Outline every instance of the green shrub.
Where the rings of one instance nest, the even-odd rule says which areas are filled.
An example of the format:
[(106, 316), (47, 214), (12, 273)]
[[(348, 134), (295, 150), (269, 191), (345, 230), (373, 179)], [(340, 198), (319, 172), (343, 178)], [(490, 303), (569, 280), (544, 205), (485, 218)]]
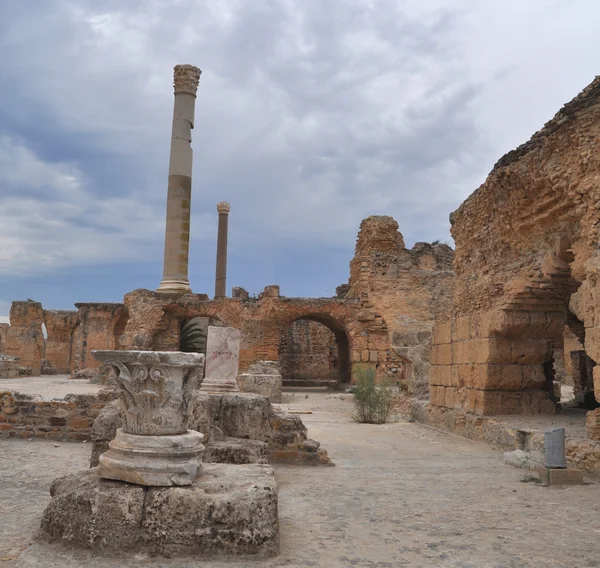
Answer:
[(375, 384), (375, 370), (371, 368), (366, 369), (359, 369), (356, 373), (357, 381), (353, 390), (354, 396), (355, 412), (353, 418), (356, 421), (362, 423), (381, 424), (386, 422), (391, 409), (392, 399), (392, 388), (387, 385), (379, 385)]

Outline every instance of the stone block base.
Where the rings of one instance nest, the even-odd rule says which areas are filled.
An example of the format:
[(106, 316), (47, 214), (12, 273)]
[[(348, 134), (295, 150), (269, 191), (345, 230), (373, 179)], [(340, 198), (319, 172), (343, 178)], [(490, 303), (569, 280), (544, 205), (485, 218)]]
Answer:
[(199, 557), (230, 556), (275, 556), (279, 548), (278, 493), (272, 468), (267, 465), (244, 465), (204, 464), (202, 476), (189, 487), (145, 487), (100, 478), (96, 468), (54, 480), (51, 489), (52, 499), (42, 515), (41, 537), (51, 541), (59, 541), (71, 547), (92, 549), (105, 554), (142, 551), (154, 555), (194, 555)]
[(320, 448), (320, 443), (314, 440), (308, 439), (298, 443), (290, 444), (283, 448), (278, 450), (273, 450), (270, 455), (270, 461), (273, 463), (281, 463), (291, 465), (320, 465), (333, 466), (335, 465), (328, 456), (326, 450)]
[(239, 392), (238, 384), (235, 380), (231, 380), (215, 379), (205, 378), (202, 382), (199, 390), (201, 393), (212, 394), (222, 394), (226, 393)]
[(282, 402), (282, 375), (254, 374), (245, 373), (238, 376), (237, 381), (240, 391), (258, 394), (267, 397), (271, 402), (278, 403)]
[(109, 450), (99, 456), (99, 475), (106, 479), (119, 480), (146, 486), (174, 486), (191, 485), (202, 470), (201, 463), (204, 447), (202, 443), (204, 437), (201, 433), (190, 430), (181, 435), (151, 436), (134, 435), (125, 433), (119, 427), (115, 439), (109, 443)]
[(239, 438), (225, 438), (224, 440), (214, 441), (206, 447), (203, 459), (203, 463), (253, 464), (251, 463), (264, 464), (268, 463), (268, 443), (257, 440), (251, 440)]
[(548, 468), (544, 466), (538, 467), (538, 473), (541, 483), (546, 486), (557, 485), (583, 485), (583, 470), (573, 468), (559, 469)]

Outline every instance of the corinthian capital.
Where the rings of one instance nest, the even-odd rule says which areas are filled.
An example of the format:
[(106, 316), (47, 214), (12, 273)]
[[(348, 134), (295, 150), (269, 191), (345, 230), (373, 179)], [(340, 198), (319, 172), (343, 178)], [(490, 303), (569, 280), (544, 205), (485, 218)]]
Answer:
[(176, 65), (174, 68), (174, 89), (175, 93), (185, 92), (196, 95), (198, 85), (201, 73), (201, 70), (197, 67), (185, 64), (186, 65)]

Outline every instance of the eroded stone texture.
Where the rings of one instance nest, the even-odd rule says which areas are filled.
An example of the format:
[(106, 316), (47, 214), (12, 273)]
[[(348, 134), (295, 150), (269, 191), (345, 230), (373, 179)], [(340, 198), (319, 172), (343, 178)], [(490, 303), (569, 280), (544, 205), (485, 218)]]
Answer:
[[(247, 393), (213, 395), (198, 392), (188, 428), (201, 432), (205, 435), (205, 461), (212, 461), (217, 459), (233, 463), (245, 463), (250, 459), (256, 459), (256, 463), (261, 463), (264, 457), (262, 443), (266, 444), (269, 459), (273, 461), (313, 464), (317, 463), (332, 465), (326, 451), (315, 442), (307, 438), (307, 430), (300, 417), (276, 410), (264, 396)], [(113, 440), (121, 423), (118, 400), (104, 407), (93, 425), (92, 432), (93, 444), (90, 466), (95, 467), (98, 463), (98, 456), (107, 449), (109, 441)], [(240, 445), (240, 439), (249, 442), (246, 446)]]
[(42, 305), (38, 302), (29, 300), (25, 301), (16, 301), (12, 303), (10, 313), (10, 325), (5, 333), (4, 346), (5, 354), (19, 357), (19, 367), (23, 370), (22, 374), (35, 376), (40, 375), (44, 356), (44, 338), (42, 328), (44, 320)]
[(41, 528), (44, 535), (51, 540), (59, 540), (68, 545), (110, 551), (131, 549), (140, 543), (142, 536), (142, 525), (144, 504), (146, 493), (144, 487), (115, 481), (101, 479), (95, 469), (59, 478), (53, 482), (50, 491), (52, 498), (42, 517)]
[(437, 243), (416, 243), (412, 249), (406, 249), (402, 235), (399, 231), (397, 222), (390, 216), (372, 216), (362, 221), (357, 241), (355, 255), (350, 264), (350, 277), (348, 290), (344, 292), (344, 299), (354, 298), (360, 302), (356, 315), (357, 319), (367, 325), (370, 332), (385, 328), (387, 341), (360, 350), (353, 347), (352, 360), (364, 366), (377, 369), (384, 366), (388, 379), (407, 388), (412, 395), (425, 396), (428, 390), (429, 355), (433, 322), (447, 309), (451, 302), (454, 274), (452, 267), (453, 251), (448, 245)]
[(235, 392), (239, 390), (236, 380), (239, 364), (240, 336), (240, 330), (234, 328), (209, 326), (207, 334), (205, 375), (201, 387), (202, 392), (216, 393), (227, 392)]
[[(338, 352), (335, 334), (323, 324), (309, 320), (297, 320), (290, 325), (283, 334), (279, 350), (280, 373), (286, 386), (308, 386), (335, 385), (338, 380)], [(255, 371), (248, 369), (248, 373), (259, 374)]]
[(108, 443), (109, 450), (99, 456), (99, 474), (106, 479), (115, 479), (148, 486), (190, 485), (201, 470), (201, 458), (204, 450), (202, 433), (187, 429), (192, 415), (196, 388), (200, 382), (204, 359), (204, 355), (177, 352), (115, 351), (94, 351), (93, 355), (107, 367), (113, 368), (116, 372), (117, 389), (119, 397), (121, 428), (116, 429), (115, 438)]
[(567, 344), (583, 342), (586, 353), (596, 362), (600, 360), (599, 303), (598, 205), (600, 196), (600, 78), (597, 78), (526, 143), (500, 159), (484, 183), (451, 216), (452, 232), (456, 245), (454, 265), (457, 277), (452, 305), (434, 331), (430, 379), (432, 404), (445, 407), (460, 407), (482, 414), (532, 413), (551, 413), (555, 410), (553, 351), (562, 348), (565, 342), (565, 324), (573, 330)]
[(279, 545), (278, 500), (277, 489), (272, 468), (267, 465), (241, 465), (207, 464), (202, 477), (189, 487), (147, 488), (126, 483), (101, 479), (95, 468), (55, 480), (51, 489), (52, 499), (44, 512), (42, 520), (42, 537), (54, 541), (60, 541), (70, 546), (92, 549), (106, 554), (141, 551), (154, 555), (193, 555), (198, 557), (254, 555), (271, 556), (277, 554)]
[(239, 389), (243, 392), (255, 393), (266, 397), (272, 402), (278, 403), (282, 402), (282, 376), (280, 370), (279, 363), (274, 361), (262, 361), (251, 364), (246, 373), (240, 374), (237, 378), (237, 382)]

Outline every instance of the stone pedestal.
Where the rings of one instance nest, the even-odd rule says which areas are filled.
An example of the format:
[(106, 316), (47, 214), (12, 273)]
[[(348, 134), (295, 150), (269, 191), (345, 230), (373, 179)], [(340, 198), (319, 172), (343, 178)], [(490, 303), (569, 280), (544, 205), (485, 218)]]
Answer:
[(578, 469), (572, 468), (558, 469), (542, 466), (538, 468), (538, 474), (542, 485), (550, 486), (555, 485), (582, 485), (584, 482), (583, 475), (583, 471)]
[(241, 374), (237, 378), (238, 387), (241, 391), (253, 393), (268, 397), (271, 402), (282, 403), (282, 376), (277, 362), (271, 361), (260, 361), (250, 365), (247, 371)]
[(278, 492), (272, 467), (265, 465), (241, 465), (207, 464), (202, 476), (189, 487), (149, 487), (102, 479), (95, 468), (57, 479), (53, 483), (51, 489), (52, 500), (43, 513), (41, 525), (41, 536), (47, 540), (61, 542), (70, 547), (89, 549), (104, 555), (122, 555), (122, 565), (136, 564), (132, 557), (136, 552), (154, 555), (208, 557), (221, 556), (252, 555), (261, 557), (277, 555), (279, 545)]
[(199, 354), (172, 352), (117, 351), (93, 351), (95, 358), (115, 371), (121, 407), (122, 426), (117, 432), (115, 439), (109, 443), (109, 450), (99, 457), (99, 475), (107, 479), (119, 480), (146, 486), (190, 485), (201, 471), (201, 458), (204, 450), (202, 434), (187, 429), (193, 409), (194, 391), (200, 383), (204, 355)]
[(99, 473), (103, 478), (126, 481), (130, 483), (147, 486), (191, 485), (201, 471), (202, 455), (204, 451), (203, 434), (189, 430), (184, 434), (172, 436), (141, 436), (125, 433), (119, 428), (115, 439), (109, 443), (109, 450), (99, 457)]
[(218, 394), (229, 392), (238, 392), (239, 390), (236, 378), (239, 364), (240, 330), (234, 328), (209, 326), (207, 334), (206, 366), (205, 375), (200, 390), (207, 393)]

